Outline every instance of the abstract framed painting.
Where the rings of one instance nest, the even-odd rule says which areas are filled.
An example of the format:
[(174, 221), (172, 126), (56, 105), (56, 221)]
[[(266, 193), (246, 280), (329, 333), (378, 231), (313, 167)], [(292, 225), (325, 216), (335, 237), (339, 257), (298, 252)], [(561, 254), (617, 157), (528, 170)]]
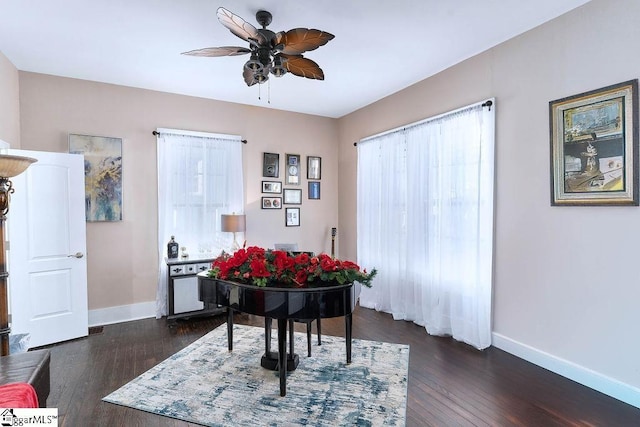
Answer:
[(80, 154), (84, 155), (85, 175), (85, 213), (87, 222), (114, 221), (122, 221), (122, 138), (69, 134), (69, 152), (73, 154)]
[(551, 206), (567, 205), (572, 206), (620, 205), (638, 206), (638, 81), (637, 79), (549, 102), (551, 153)]

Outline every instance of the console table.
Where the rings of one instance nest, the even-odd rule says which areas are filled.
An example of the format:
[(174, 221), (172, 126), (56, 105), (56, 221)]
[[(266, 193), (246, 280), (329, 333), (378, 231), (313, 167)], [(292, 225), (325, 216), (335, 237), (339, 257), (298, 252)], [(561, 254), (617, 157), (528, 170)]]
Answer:
[[(199, 297), (201, 301), (228, 307), (227, 325), (228, 347), (231, 352), (233, 348), (233, 312), (237, 311), (266, 317), (266, 323), (265, 350), (261, 364), (265, 368), (265, 359), (272, 358), (269, 351), (270, 343), (270, 319), (276, 319), (278, 330), (278, 346), (277, 361), (274, 365), (279, 369), (280, 395), (286, 396), (286, 371), (295, 369), (299, 359), (294, 352), (293, 339), (293, 319), (318, 319), (345, 316), (346, 362), (351, 363), (352, 315), (356, 301), (356, 292), (353, 283), (326, 287), (296, 288), (261, 287), (210, 278), (204, 272), (198, 274)], [(289, 351), (287, 354), (287, 325), (289, 325)]]
[(193, 257), (187, 258), (177, 258), (173, 259), (165, 258), (165, 262), (167, 266), (167, 320), (170, 325), (174, 324), (177, 319), (182, 318), (186, 318), (204, 315), (213, 315), (222, 313), (225, 310), (214, 303), (202, 302), (198, 297), (198, 284), (196, 275), (200, 272), (206, 272), (211, 268), (212, 258), (208, 257), (201, 258)]

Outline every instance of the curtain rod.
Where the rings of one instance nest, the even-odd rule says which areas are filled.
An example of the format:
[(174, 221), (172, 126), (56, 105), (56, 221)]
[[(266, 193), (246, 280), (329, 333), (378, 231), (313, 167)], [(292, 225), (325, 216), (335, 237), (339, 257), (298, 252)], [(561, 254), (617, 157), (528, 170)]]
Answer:
[[(363, 141), (386, 134), (406, 129), (427, 122), (438, 119), (442, 117), (460, 112), (465, 110), (470, 109), (479, 105), (482, 107), (488, 107), (490, 112), (492, 106), (494, 103), (493, 98), (482, 103), (478, 102), (458, 109), (447, 112), (428, 118), (420, 120), (419, 121), (402, 126), (392, 129), (361, 139)], [(354, 142), (353, 145), (357, 146), (359, 142)]]
[[(199, 136), (204, 136), (203, 133), (196, 133), (188, 131), (179, 131), (186, 135)], [(160, 132), (156, 130), (155, 130), (151, 132), (154, 136), (158, 136), (162, 134), (163, 133), (172, 133), (170, 132)], [(240, 141), (244, 144), (246, 144), (249, 142), (245, 139), (241, 139)], [(199, 135), (194, 135), (196, 134), (201, 134)]]

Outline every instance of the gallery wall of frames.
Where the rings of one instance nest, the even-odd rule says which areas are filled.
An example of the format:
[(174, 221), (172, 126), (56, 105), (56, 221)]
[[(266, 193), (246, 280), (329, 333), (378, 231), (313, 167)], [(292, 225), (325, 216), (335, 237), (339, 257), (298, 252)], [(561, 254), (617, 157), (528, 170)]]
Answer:
[[(284, 210), (284, 222), (286, 227), (293, 227), (300, 226), (301, 216), (301, 206), (306, 193), (306, 200), (321, 200), (321, 156), (307, 156), (304, 160), (300, 154), (290, 154), (286, 153), (282, 156), (278, 153), (263, 152), (263, 167), (261, 187), (261, 209), (275, 209)], [(306, 189), (301, 183), (306, 175)], [(279, 157), (283, 157), (283, 168), (281, 169), (281, 161)]]

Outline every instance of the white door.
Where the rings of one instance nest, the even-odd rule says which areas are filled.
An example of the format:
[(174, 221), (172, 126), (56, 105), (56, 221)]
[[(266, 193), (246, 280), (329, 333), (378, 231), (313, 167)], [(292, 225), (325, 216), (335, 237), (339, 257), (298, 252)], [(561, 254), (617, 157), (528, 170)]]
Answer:
[(7, 217), (9, 247), (9, 281), (11, 324), (13, 334), (30, 333), (30, 347), (40, 346), (88, 335), (87, 271), (86, 262), (86, 231), (84, 197), (84, 161), (82, 155), (18, 150), (8, 150), (8, 153), (37, 158), (38, 162), (31, 165), (26, 172), (12, 179), (15, 192), (11, 195), (10, 208)]

